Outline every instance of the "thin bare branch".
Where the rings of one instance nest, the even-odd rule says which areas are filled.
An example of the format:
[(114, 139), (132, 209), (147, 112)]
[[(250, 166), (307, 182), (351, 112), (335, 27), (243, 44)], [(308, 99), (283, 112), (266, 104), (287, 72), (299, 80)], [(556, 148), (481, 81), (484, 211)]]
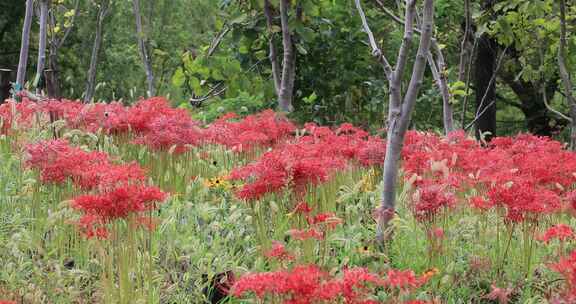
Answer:
[(74, 13), (70, 20), (70, 24), (66, 29), (63, 36), (56, 43), (56, 48), (59, 48), (64, 44), (75, 25), (75, 19), (76, 21), (78, 14), (79, 16), (79, 10), (80, 0), (76, 0), (75, 2), (74, 9)]
[(385, 74), (386, 74), (387, 78), (391, 80), (393, 76), (393, 71), (392, 67), (387, 59), (379, 47), (369, 26), (367, 21), (366, 16), (362, 8), (360, 0), (355, 0), (355, 4), (358, 12), (361, 18), (362, 24), (364, 30), (368, 36), (373, 57), (376, 57), (383, 66)]
[(206, 54), (206, 57), (209, 57), (213, 55), (213, 54), (219, 46), (225, 36), (230, 32), (230, 28), (229, 27), (225, 25), (218, 34), (213, 41), (212, 41)]

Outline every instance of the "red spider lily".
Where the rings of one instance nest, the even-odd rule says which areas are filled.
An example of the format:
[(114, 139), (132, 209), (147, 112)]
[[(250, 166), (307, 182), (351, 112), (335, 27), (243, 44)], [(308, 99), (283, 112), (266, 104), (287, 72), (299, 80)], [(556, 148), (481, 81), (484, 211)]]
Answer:
[(455, 206), (455, 199), (453, 194), (447, 191), (446, 186), (432, 184), (419, 187), (412, 197), (412, 210), (417, 220), (422, 221), (433, 221), (436, 214), (445, 208), (449, 208)]
[(576, 236), (572, 228), (564, 224), (559, 224), (549, 228), (545, 233), (537, 239), (541, 241), (547, 243), (554, 239), (558, 239), (559, 241), (563, 242), (570, 239), (574, 239)]
[(370, 137), (364, 144), (363, 146), (358, 148), (356, 155), (356, 157), (360, 163), (364, 166), (377, 166), (383, 164), (384, 162), (386, 150), (386, 143), (382, 139), (378, 138)]
[(109, 235), (107, 228), (105, 227), (105, 223), (100, 217), (90, 214), (84, 214), (76, 224), (82, 233), (89, 239), (95, 237), (99, 239), (107, 239)]
[(249, 151), (258, 146), (272, 146), (284, 139), (288, 138), (296, 129), (294, 124), (270, 110), (267, 110), (256, 114), (247, 116), (243, 119), (236, 121), (231, 121), (237, 116), (230, 114), (226, 115), (211, 124), (205, 131), (205, 137), (207, 141), (224, 145), (238, 152), (244, 152)]
[(0, 300), (0, 304), (16, 304), (16, 302), (14, 301), (4, 300)]
[(482, 211), (485, 211), (490, 209), (494, 207), (494, 205), (491, 201), (479, 196), (475, 196), (475, 197), (470, 198), (470, 204), (472, 207)]
[(488, 196), (493, 204), (506, 210), (506, 220), (512, 222), (519, 222), (528, 219), (535, 219), (542, 214), (549, 214), (561, 210), (560, 197), (553, 191), (545, 189), (535, 189), (533, 185), (530, 181), (517, 179), (505, 183), (497, 184), (491, 187), (488, 192)]
[(288, 252), (285, 248), (284, 244), (281, 243), (277, 241), (273, 241), (272, 244), (272, 248), (264, 253), (264, 257), (265, 256), (270, 259), (276, 259), (282, 261), (290, 261), (294, 259), (294, 256)]
[(495, 286), (497, 285), (492, 284), (491, 289), (492, 289), (490, 293), (485, 296), (485, 298), (490, 299), (488, 300), (496, 301), (500, 304), (506, 304), (508, 303), (510, 299), (510, 295), (513, 293), (514, 289), (512, 288), (500, 288)]
[(569, 255), (561, 258), (557, 263), (553, 263), (548, 266), (554, 271), (557, 272), (563, 276), (565, 280), (565, 287), (561, 295), (562, 299), (567, 301), (569, 303), (576, 300), (576, 250)]
[(299, 202), (296, 206), (293, 212), (295, 213), (302, 214), (309, 214), (312, 210), (312, 208), (305, 202)]
[[(369, 295), (373, 294), (378, 287), (390, 286), (390, 280), (398, 281), (398, 274), (391, 272), (392, 277), (383, 279), (363, 268), (344, 269), (341, 277), (333, 277), (322, 271), (315, 265), (300, 265), (291, 270), (283, 270), (275, 272), (269, 272), (248, 274), (240, 278), (233, 287), (233, 295), (240, 298), (250, 292), (263, 301), (267, 295), (279, 297), (286, 303), (318, 304), (323, 303), (347, 303), (351, 304), (368, 303), (379, 303), (373, 300), (367, 299)], [(412, 289), (424, 283), (424, 280), (413, 277), (415, 279), (402, 279), (401, 283), (395, 284), (393, 288)], [(406, 272), (400, 272), (407, 278)]]
[(191, 119), (188, 113), (182, 110), (172, 112), (168, 115), (159, 115), (153, 118), (148, 122), (146, 131), (132, 142), (145, 145), (155, 150), (168, 150), (174, 147), (174, 153), (181, 153), (186, 151), (188, 146), (194, 146), (199, 144), (203, 140), (203, 136), (198, 124)]
[(296, 229), (292, 229), (288, 231), (288, 234), (292, 237), (297, 240), (303, 241), (309, 239), (323, 240), (324, 236), (323, 232), (320, 231), (315, 228), (311, 228), (307, 229), (302, 229), (304, 230)]
[(412, 270), (395, 270), (393, 269), (388, 271), (385, 279), (383, 285), (393, 289), (406, 290), (411, 290), (416, 289), (425, 284), (428, 280), (430, 276), (424, 276), (420, 277), (416, 276)]
[(156, 209), (158, 203), (163, 202), (166, 198), (166, 194), (156, 187), (131, 185), (119, 187), (104, 193), (95, 195), (90, 194), (78, 196), (73, 200), (72, 207), (83, 212), (83, 213), (98, 216), (106, 222), (121, 218), (126, 218), (131, 214), (139, 213)]
[(103, 168), (109, 165), (108, 157), (105, 153), (97, 152), (87, 152), (79, 148), (68, 145), (67, 141), (63, 140), (51, 140), (25, 146), (28, 157), (26, 163), (29, 166), (40, 170), (40, 176), (43, 182), (61, 183), (70, 178), (79, 184), (87, 187), (94, 186), (94, 172), (89, 169)]
[(311, 225), (326, 225), (326, 227), (330, 229), (334, 229), (335, 227), (343, 222), (342, 219), (338, 218), (334, 213), (328, 212), (326, 213), (320, 213), (312, 217), (308, 217), (307, 220), (310, 226)]
[(84, 189), (108, 189), (120, 185), (124, 185), (144, 182), (146, 178), (144, 170), (138, 164), (134, 163), (119, 165), (111, 164), (106, 154), (101, 152), (88, 152), (76, 147), (70, 146), (66, 140), (49, 140), (27, 145), (26, 149), (28, 156), (26, 163), (27, 165), (40, 171), (40, 176), (43, 182), (62, 183), (69, 179), (77, 185)]
[(21, 127), (29, 127), (31, 123), (35, 113), (38, 111), (38, 107), (36, 103), (32, 102), (27, 98), (23, 98), (22, 102), (17, 103), (12, 100), (10, 100), (0, 105), (0, 134), (8, 134), (9, 130), (13, 127), (15, 123)]

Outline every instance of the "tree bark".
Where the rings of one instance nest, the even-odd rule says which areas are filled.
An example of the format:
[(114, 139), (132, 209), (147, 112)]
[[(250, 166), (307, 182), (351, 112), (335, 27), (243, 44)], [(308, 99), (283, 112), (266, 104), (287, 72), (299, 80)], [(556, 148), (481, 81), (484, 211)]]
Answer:
[(84, 95), (84, 102), (88, 103), (92, 101), (94, 97), (95, 91), (97, 68), (98, 60), (102, 42), (103, 33), (104, 21), (108, 13), (109, 7), (109, 0), (102, 1), (98, 11), (96, 29), (90, 64), (88, 74), (85, 94)]
[(570, 124), (571, 126), (570, 149), (576, 149), (576, 100), (572, 92), (573, 86), (568, 68), (567, 67), (565, 58), (566, 54), (567, 38), (566, 13), (566, 0), (560, 0), (560, 27), (561, 31), (560, 38), (560, 42), (558, 54), (558, 62), (560, 74), (566, 97), (567, 98), (570, 110), (570, 116), (572, 120)]
[(8, 69), (0, 69), (0, 106), (7, 99), (10, 97), (10, 91), (11, 83), (10, 85), (12, 74), (12, 70)]
[[(427, 55), (427, 60), (431, 70), (435, 83), (439, 90), (443, 101), (443, 121), (446, 135), (454, 130), (453, 119), (453, 110), (452, 105), (450, 102), (451, 98), (448, 85), (447, 72), (446, 74), (447, 66), (443, 54), (435, 38), (433, 36), (431, 43), (431, 48), (434, 52), (429, 51)], [(376, 0), (382, 10), (395, 21), (403, 25), (405, 23), (404, 19), (397, 16), (385, 6), (381, 0)], [(421, 34), (420, 30), (416, 28), (412, 29), (416, 33)], [(406, 35), (413, 35), (410, 33), (405, 33), (404, 39), (406, 39)], [(416, 13), (416, 17), (418, 20), (418, 16)], [(436, 59), (434, 56), (435, 53)]]
[(291, 31), (290, 33), (288, 13), (290, 6), (289, 0), (280, 0), (280, 11), (282, 34), (283, 53), (282, 74), (279, 92), (279, 106), (282, 111), (287, 112), (293, 111), (293, 104), (292, 104), (294, 84), (295, 74), (295, 55)]
[(395, 212), (397, 183), (400, 158), (405, 136), (422, 82), (427, 64), (427, 59), (432, 41), (432, 34), (434, 19), (434, 0), (424, 0), (423, 18), (420, 31), (420, 41), (409, 84), (405, 94), (402, 99), (401, 86), (402, 78), (406, 64), (414, 30), (415, 8), (416, 2), (412, 0), (406, 0), (406, 15), (404, 21), (404, 37), (398, 55), (396, 67), (392, 70), (387, 60), (378, 47), (372, 34), (361, 6), (360, 0), (354, 0), (361, 19), (364, 30), (368, 35), (373, 55), (377, 56), (383, 67), (389, 81), (390, 91), (388, 120), (387, 145), (383, 171), (383, 186), (382, 201), (376, 212), (377, 226), (376, 241), (381, 244), (390, 238), (391, 234), (389, 223)]
[(523, 113), (526, 119), (526, 126), (530, 133), (542, 136), (552, 136), (557, 129), (557, 127), (551, 125), (551, 118), (548, 114), (547, 107), (542, 94), (553, 97), (558, 88), (558, 76), (553, 77), (547, 81), (543, 85), (539, 85), (532, 82), (523, 81), (522, 79), (515, 79), (516, 70), (498, 73), (501, 78), (513, 91), (520, 101), (519, 108)]
[(474, 77), (476, 96), (476, 114), (477, 118), (475, 119), (476, 135), (477, 139), (481, 139), (481, 133), (490, 132), (484, 139), (488, 141), (496, 135), (496, 81), (493, 79), (496, 68), (498, 45), (493, 39), (484, 34), (479, 39), (476, 57), (474, 65), (475, 69), (475, 79)]
[[(451, 97), (448, 85), (447, 69), (444, 57), (440, 48), (433, 38), (431, 45), (436, 55), (436, 64), (432, 58), (432, 62), (428, 62), (433, 71), (433, 75), (436, 74), (436, 76), (434, 77), (443, 100), (443, 123), (446, 136), (447, 135), (454, 131), (453, 114), (453, 108), (451, 102)], [(432, 57), (431, 52), (429, 52), (429, 57)]]
[(40, 85), (42, 82), (44, 67), (45, 69), (46, 56), (47, 36), (48, 20), (49, 0), (40, 0), (40, 10), (39, 33), (39, 38), (38, 55), (37, 62), (36, 77), (34, 82), (37, 92), (41, 89)]
[(470, 0), (464, 0), (464, 13), (465, 17), (464, 32), (462, 39), (460, 53), (458, 75), (458, 81), (462, 82), (466, 82), (466, 78), (468, 67), (469, 58), (471, 55), (471, 48), (470, 41), (472, 20), (471, 19)]
[(27, 66), (29, 45), (30, 33), (31, 26), (33, 15), (33, 0), (27, 0), (26, 5), (26, 10), (24, 23), (22, 33), (21, 45), (19, 61), (16, 81), (17, 89), (22, 89), (26, 78), (26, 72)]
[(143, 27), (141, 10), (140, 9), (140, 0), (133, 0), (133, 8), (136, 22), (136, 26), (138, 42), (140, 53), (143, 63), (145, 70), (147, 82), (148, 89), (147, 93), (148, 97), (154, 96), (156, 94), (155, 89), (155, 85), (154, 76), (152, 68), (151, 59), (148, 52), (147, 38)]
[[(377, 240), (382, 243), (389, 238), (387, 231), (390, 221), (394, 215), (396, 202), (396, 192), (400, 158), (405, 136), (410, 122), (412, 113), (421, 87), (426, 67), (426, 57), (429, 52), (431, 43), (434, 18), (434, 0), (424, 0), (423, 18), (421, 32), (420, 41), (409, 84), (402, 103), (394, 112), (387, 134), (387, 148), (385, 156), (383, 176), (383, 190), (382, 199), (378, 215)], [(409, 22), (407, 17), (406, 21), (407, 27)]]
[(275, 87), (276, 95), (279, 96), (280, 94), (281, 81), (280, 68), (277, 58), (277, 50), (274, 41), (273, 21), (272, 10), (271, 5), (269, 0), (264, 0), (264, 14), (266, 18), (267, 26), (268, 31), (270, 36), (269, 39), (269, 60), (271, 64), (272, 70), (272, 74)]

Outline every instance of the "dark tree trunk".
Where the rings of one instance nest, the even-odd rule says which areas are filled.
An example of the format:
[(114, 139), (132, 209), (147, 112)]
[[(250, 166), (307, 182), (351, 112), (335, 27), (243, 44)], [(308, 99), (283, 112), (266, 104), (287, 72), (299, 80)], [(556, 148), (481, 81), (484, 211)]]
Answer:
[[(515, 80), (512, 74), (502, 73), (502, 78), (514, 92), (520, 101), (519, 107), (525, 116), (526, 120), (526, 125), (530, 133), (542, 136), (551, 136), (558, 131), (559, 124), (551, 125), (552, 117), (547, 109), (542, 95), (542, 91), (538, 86), (531, 82), (527, 82), (522, 80)], [(547, 82), (545, 88), (547, 97), (552, 98), (558, 89), (558, 82), (559, 78), (556, 76), (551, 79)]]
[(476, 136), (479, 140), (481, 133), (490, 132), (484, 139), (489, 140), (496, 135), (496, 104), (495, 100), (496, 96), (496, 83), (493, 79), (496, 67), (497, 61), (498, 45), (494, 40), (486, 35), (479, 38), (475, 62), (474, 63), (475, 75), (474, 80), (476, 91), (476, 116), (478, 117), (475, 123), (476, 131)]
[(84, 102), (87, 103), (91, 102), (95, 94), (96, 78), (98, 60), (102, 42), (103, 35), (104, 21), (108, 13), (109, 7), (109, 0), (105, 0), (100, 3), (99, 11), (98, 11), (94, 41), (92, 50), (90, 63), (87, 80), (86, 89), (84, 96)]
[(10, 97), (10, 93), (11, 83), (10, 85), (12, 74), (12, 70), (8, 69), (0, 69), (0, 104), (4, 103), (4, 101)]

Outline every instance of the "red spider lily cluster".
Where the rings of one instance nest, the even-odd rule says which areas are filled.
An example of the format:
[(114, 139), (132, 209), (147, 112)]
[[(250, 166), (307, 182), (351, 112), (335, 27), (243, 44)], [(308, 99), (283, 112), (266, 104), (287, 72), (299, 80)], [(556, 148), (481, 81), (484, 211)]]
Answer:
[(557, 303), (574, 303), (576, 300), (576, 251), (572, 251), (572, 253), (565, 257), (560, 258), (560, 260), (556, 263), (549, 265), (550, 268), (556, 272), (562, 275), (565, 281), (564, 284), (564, 288), (560, 296), (561, 300), (566, 301)]
[[(303, 193), (309, 185), (315, 185), (326, 181), (336, 172), (350, 166), (353, 160), (358, 159), (363, 163), (369, 165), (382, 160), (384, 145), (382, 141), (369, 136), (366, 132), (346, 124), (334, 131), (326, 127), (320, 127), (314, 124), (305, 124), (305, 134), (292, 140), (277, 145), (270, 151), (265, 153), (255, 162), (234, 170), (230, 173), (230, 178), (234, 180), (243, 180), (247, 183), (237, 192), (238, 197), (248, 200), (256, 200), (268, 193), (280, 192), (288, 186), (297, 193)], [(379, 152), (373, 151), (378, 144)]]
[(8, 134), (11, 129), (17, 124), (18, 126), (25, 127), (29, 127), (33, 119), (34, 115), (38, 110), (37, 104), (26, 99), (19, 103), (11, 101), (6, 102), (0, 105), (0, 134)]
[(556, 239), (562, 242), (569, 240), (573, 240), (576, 236), (573, 230), (570, 226), (563, 224), (559, 224), (549, 228), (545, 233), (538, 238), (541, 241), (547, 243), (554, 239)]
[(576, 180), (576, 155), (564, 149), (561, 143), (545, 138), (524, 134), (511, 138), (494, 138), (489, 147), (482, 147), (472, 140), (457, 132), (446, 138), (441, 138), (433, 134), (409, 131), (403, 151), (403, 167), (406, 179), (412, 179), (418, 193), (428, 193), (433, 200), (420, 200), (416, 213), (425, 217), (436, 213), (439, 206), (449, 206), (455, 204), (450, 196), (456, 193), (465, 193), (473, 187), (481, 194), (469, 198), (470, 205), (480, 211), (501, 209), (507, 223), (515, 223), (527, 220), (537, 220), (543, 215), (565, 211), (565, 205), (572, 209), (574, 193), (569, 192), (570, 187)]
[(204, 134), (207, 141), (223, 145), (239, 152), (249, 151), (255, 147), (263, 147), (272, 146), (292, 136), (296, 129), (295, 125), (290, 121), (271, 110), (265, 110), (263, 112), (248, 116), (240, 120), (238, 120), (236, 115), (232, 113), (225, 115), (214, 122), (207, 127)]
[(69, 180), (75, 185), (87, 191), (94, 190), (94, 193), (77, 196), (73, 200), (72, 207), (82, 212), (83, 215), (77, 224), (88, 237), (107, 238), (106, 224), (118, 219), (127, 218), (134, 215), (137, 221), (146, 227), (152, 226), (152, 219), (139, 215), (148, 211), (155, 210), (166, 198), (166, 194), (156, 187), (145, 185), (146, 176), (144, 171), (137, 163), (123, 164), (113, 164), (105, 153), (92, 151), (88, 152), (78, 147), (70, 146), (66, 140), (49, 140), (27, 145), (26, 150), (28, 154), (27, 165), (39, 171), (42, 182), (61, 183)]
[(378, 288), (383, 288), (392, 293), (397, 292), (409, 293), (420, 287), (429, 280), (429, 276), (417, 276), (411, 271), (390, 270), (384, 278), (363, 268), (344, 269), (341, 276), (332, 276), (325, 272), (315, 265), (299, 265), (290, 270), (282, 270), (274, 272), (268, 272), (248, 274), (242, 277), (233, 285), (232, 292), (234, 296), (241, 297), (252, 292), (258, 299), (264, 299), (268, 296), (274, 296), (282, 299), (283, 303), (298, 304), (329, 303), (334, 303), (338, 302), (359, 304), (380, 303), (368, 297)]
[(285, 245), (280, 242), (276, 241), (272, 241), (272, 248), (264, 253), (264, 256), (268, 258), (273, 260), (286, 261), (290, 261), (294, 260), (295, 256), (290, 253), (286, 250)]
[(113, 163), (105, 153), (94, 151), (86, 151), (80, 148), (69, 145), (67, 141), (61, 139), (59, 140), (49, 140), (27, 145), (25, 149), (28, 155), (26, 163), (29, 167), (39, 170), (41, 181), (48, 183), (55, 183), (60, 184), (69, 179), (76, 185), (85, 190), (91, 190), (96, 188), (103, 189), (108, 189), (116, 185), (124, 185), (135, 182), (142, 183), (146, 178), (144, 170), (135, 163), (124, 164), (118, 165)]

